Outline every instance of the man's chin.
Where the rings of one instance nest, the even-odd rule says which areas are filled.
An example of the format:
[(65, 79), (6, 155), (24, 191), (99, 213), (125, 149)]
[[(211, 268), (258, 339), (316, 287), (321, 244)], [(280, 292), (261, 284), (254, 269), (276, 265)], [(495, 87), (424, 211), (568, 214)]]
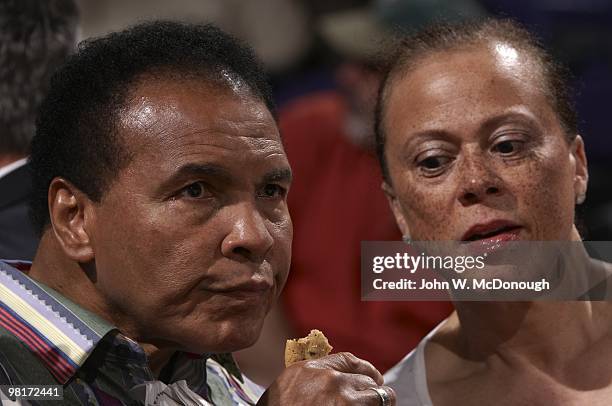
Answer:
[(199, 332), (191, 337), (201, 336), (201, 339), (191, 340), (187, 342), (183, 341), (182, 347), (188, 352), (200, 354), (209, 353), (225, 353), (239, 351), (254, 345), (257, 342), (264, 322), (251, 324), (247, 326), (243, 325), (225, 325), (221, 327), (215, 327), (210, 330), (213, 334), (207, 335), (203, 335)]

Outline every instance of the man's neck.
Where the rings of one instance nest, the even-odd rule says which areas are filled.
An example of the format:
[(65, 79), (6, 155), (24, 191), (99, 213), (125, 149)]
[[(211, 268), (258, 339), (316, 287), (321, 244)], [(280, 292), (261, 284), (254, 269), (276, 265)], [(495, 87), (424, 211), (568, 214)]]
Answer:
[(155, 377), (158, 379), (162, 370), (170, 360), (175, 353), (176, 353), (176, 349), (160, 349), (153, 345), (144, 343), (139, 343), (144, 350), (147, 355), (149, 368)]
[(28, 274), (31, 278), (46, 285), (55, 290), (76, 304), (106, 320), (110, 324), (118, 328), (120, 332), (135, 341), (141, 346), (148, 358), (151, 371), (157, 376), (176, 350), (171, 348), (160, 348), (155, 345), (142, 341), (135, 326), (111, 308), (103, 299), (94, 284), (95, 272), (91, 271), (60, 254), (61, 248), (53, 235), (52, 231), (46, 231), (42, 238), (35, 258)]
[(80, 264), (72, 260), (65, 255), (51, 228), (43, 233), (37, 252), (33, 260), (28, 276), (37, 281), (55, 290), (84, 309), (95, 314), (121, 330), (128, 337), (137, 341), (133, 333), (134, 327), (124, 322), (124, 318), (110, 306), (96, 287), (95, 282), (97, 278), (95, 269), (91, 269), (89, 264)]

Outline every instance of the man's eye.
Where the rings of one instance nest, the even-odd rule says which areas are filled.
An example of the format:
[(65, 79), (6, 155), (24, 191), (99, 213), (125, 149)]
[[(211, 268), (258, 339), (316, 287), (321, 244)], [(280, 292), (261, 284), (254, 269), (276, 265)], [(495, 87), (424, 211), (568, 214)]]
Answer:
[(182, 190), (181, 195), (185, 197), (196, 199), (210, 196), (210, 193), (202, 182), (196, 182), (187, 186)]
[(523, 141), (513, 140), (507, 140), (496, 143), (492, 148), (493, 151), (499, 153), (503, 155), (510, 155), (520, 150), (524, 144)]
[(263, 189), (261, 193), (263, 197), (268, 198), (281, 198), (285, 197), (286, 193), (286, 189), (283, 187), (279, 185), (275, 184), (266, 184)]

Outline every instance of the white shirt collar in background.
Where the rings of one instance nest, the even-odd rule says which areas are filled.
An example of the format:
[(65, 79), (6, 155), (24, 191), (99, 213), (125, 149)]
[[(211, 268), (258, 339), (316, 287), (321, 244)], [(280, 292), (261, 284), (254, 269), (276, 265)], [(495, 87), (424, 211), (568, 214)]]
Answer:
[(27, 163), (27, 157), (18, 160), (2, 167), (0, 167), (0, 178), (4, 177), (5, 176), (11, 172), (23, 166)]

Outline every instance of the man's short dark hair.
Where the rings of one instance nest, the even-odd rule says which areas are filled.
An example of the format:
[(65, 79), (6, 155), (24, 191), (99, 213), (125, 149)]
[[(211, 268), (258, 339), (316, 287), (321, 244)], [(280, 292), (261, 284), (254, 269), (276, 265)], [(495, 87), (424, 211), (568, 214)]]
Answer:
[(572, 101), (569, 83), (570, 74), (567, 68), (553, 59), (535, 36), (513, 20), (488, 18), (480, 21), (469, 21), (458, 23), (437, 23), (413, 34), (398, 38), (397, 43), (386, 67), (384, 77), (379, 91), (375, 115), (376, 148), (384, 179), (390, 183), (390, 178), (385, 153), (385, 109), (389, 90), (397, 79), (411, 71), (422, 59), (435, 53), (452, 50), (459, 50), (496, 41), (507, 43), (528, 55), (540, 69), (543, 89), (570, 142), (577, 134), (577, 116)]
[(212, 25), (197, 25), (166, 21), (156, 21), (138, 25), (123, 31), (81, 43), (78, 50), (52, 78), (48, 96), (42, 104), (37, 124), (37, 133), (32, 143), (31, 164), (33, 172), (33, 195), (31, 213), (36, 228), (41, 234), (49, 222), (47, 195), (49, 185), (53, 178), (61, 176), (71, 182), (91, 199), (98, 202), (117, 175), (130, 161), (130, 156), (117, 132), (117, 120), (121, 110), (128, 102), (128, 95), (140, 79), (149, 75), (202, 80), (219, 86), (229, 86), (227, 75), (239, 78), (254, 97), (263, 101), (274, 116), (275, 110), (270, 88), (263, 67), (249, 47)]
[(29, 151), (30, 142), (35, 132), (35, 121), (38, 108), (47, 91), (49, 79), (54, 71), (75, 48), (78, 13), (76, 6), (72, 0), (2, 0), (0, 4), (0, 124), (2, 131), (0, 138), (0, 155), (26, 155)]

